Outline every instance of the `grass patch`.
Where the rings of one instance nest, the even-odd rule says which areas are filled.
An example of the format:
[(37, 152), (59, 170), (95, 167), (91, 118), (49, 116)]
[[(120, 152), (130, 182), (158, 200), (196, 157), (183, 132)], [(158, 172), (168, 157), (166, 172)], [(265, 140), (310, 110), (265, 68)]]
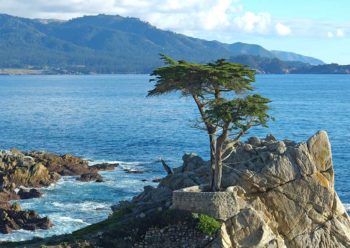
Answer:
[(194, 214), (194, 217), (198, 219), (197, 228), (199, 231), (209, 236), (213, 236), (218, 232), (221, 227), (221, 223), (215, 219), (207, 215), (203, 214)]

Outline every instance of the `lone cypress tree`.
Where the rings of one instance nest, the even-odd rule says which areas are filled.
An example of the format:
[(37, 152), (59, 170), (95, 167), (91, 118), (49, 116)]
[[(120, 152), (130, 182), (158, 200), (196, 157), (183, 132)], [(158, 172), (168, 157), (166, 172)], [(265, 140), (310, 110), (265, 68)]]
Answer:
[[(210, 150), (210, 186), (213, 191), (219, 191), (221, 187), (222, 169), (223, 161), (228, 158), (234, 149), (234, 145), (251, 127), (259, 125), (266, 126), (269, 116), (267, 113), (270, 100), (257, 94), (251, 95), (247, 95), (246, 93), (253, 90), (251, 83), (255, 81), (255, 71), (250, 69), (246, 66), (240, 64), (230, 63), (222, 59), (218, 60), (214, 63), (200, 64), (192, 63), (184, 61), (176, 61), (164, 55), (160, 55), (166, 66), (155, 69), (151, 75), (155, 77), (149, 81), (156, 83), (153, 89), (148, 92), (148, 96), (156, 96), (172, 92), (179, 91), (183, 96), (192, 97), (198, 108), (204, 128), (209, 136)], [(230, 145), (226, 145), (231, 136)]]

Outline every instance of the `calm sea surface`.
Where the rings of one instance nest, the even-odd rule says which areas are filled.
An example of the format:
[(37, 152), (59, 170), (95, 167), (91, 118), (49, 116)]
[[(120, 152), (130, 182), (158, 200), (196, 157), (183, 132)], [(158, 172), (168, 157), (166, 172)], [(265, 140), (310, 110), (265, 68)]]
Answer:
[[(0, 149), (42, 150), (59, 153), (70, 153), (96, 162), (105, 161), (121, 161), (121, 167), (112, 172), (103, 172), (106, 181), (100, 184), (94, 183), (77, 183), (73, 177), (65, 177), (56, 184), (44, 190), (44, 198), (21, 201), (22, 208), (34, 209), (42, 215), (48, 215), (56, 226), (46, 231), (18, 231), (8, 235), (0, 235), (0, 240), (23, 240), (38, 236), (42, 237), (69, 232), (106, 218), (110, 211), (109, 206), (117, 201), (130, 198), (142, 190), (143, 186), (152, 183), (140, 181), (144, 179), (152, 179), (164, 175), (161, 166), (154, 161), (163, 156), (173, 166), (180, 165), (183, 152), (195, 152), (204, 157), (208, 157), (207, 137), (202, 131), (191, 128), (191, 120), (197, 117), (197, 111), (191, 99), (181, 98), (176, 94), (153, 98), (146, 98), (147, 92), (152, 86), (147, 75), (103, 75), (100, 76), (0, 76)], [(272, 133), (279, 139), (286, 138), (302, 142), (321, 129), (327, 130), (331, 139), (336, 177), (336, 190), (345, 204), (350, 204), (350, 145), (350, 76), (343, 75), (259, 75), (255, 84), (256, 90), (273, 101), (271, 113), (276, 120), (270, 124), (268, 129), (255, 129), (249, 134), (263, 137), (268, 133)], [(126, 174), (122, 168), (134, 168), (145, 170), (144, 174)]]

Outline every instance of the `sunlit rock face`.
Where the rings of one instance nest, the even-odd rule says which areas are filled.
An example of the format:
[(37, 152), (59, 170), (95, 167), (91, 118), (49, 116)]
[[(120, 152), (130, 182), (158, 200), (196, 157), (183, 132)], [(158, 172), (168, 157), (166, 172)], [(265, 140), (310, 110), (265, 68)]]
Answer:
[[(210, 246), (215, 247), (350, 247), (350, 219), (334, 188), (334, 175), (331, 146), (326, 131), (320, 131), (310, 138), (307, 142), (297, 143), (288, 140), (278, 141), (271, 135), (263, 139), (251, 138), (245, 143), (238, 144), (230, 157), (225, 163), (223, 174), (223, 185), (229, 192), (233, 185), (240, 194), (231, 194), (237, 204), (229, 219), (224, 220), (218, 237)], [(205, 162), (198, 166), (199, 159), (192, 155), (195, 165), (191, 171), (187, 170), (192, 158), (186, 158), (186, 162), (175, 174), (164, 179), (160, 185), (171, 186), (172, 189), (197, 185), (208, 179), (208, 175), (205, 170), (209, 165)]]
[(246, 149), (247, 143), (238, 147), (227, 163), (224, 180), (225, 186), (234, 185), (240, 186), (245, 192), (244, 196), (246, 200), (241, 207), (241, 211), (224, 223), (216, 243), (220, 247), (339, 247), (350, 247), (350, 220), (334, 189), (334, 172), (333, 168), (331, 146), (326, 132), (320, 131), (313, 136), (305, 143), (296, 143), (289, 141), (276, 141), (272, 136), (258, 142), (255, 138), (248, 140), (252, 149)]

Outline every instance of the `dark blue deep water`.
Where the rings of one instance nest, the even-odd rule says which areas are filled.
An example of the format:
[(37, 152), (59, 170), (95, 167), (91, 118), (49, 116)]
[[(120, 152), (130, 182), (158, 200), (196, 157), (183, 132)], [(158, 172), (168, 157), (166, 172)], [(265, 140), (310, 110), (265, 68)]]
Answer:
[[(72, 178), (68, 177), (44, 190), (44, 198), (22, 201), (21, 205), (25, 208), (34, 209), (43, 215), (48, 215), (54, 222), (55, 226), (52, 230), (31, 232), (19, 231), (9, 235), (0, 235), (0, 240), (15, 240), (26, 239), (36, 236), (48, 236), (72, 231), (105, 218), (110, 213), (109, 206), (119, 200), (129, 198), (141, 191), (143, 186), (151, 183), (140, 180), (156, 178), (162, 175), (161, 166), (154, 162), (160, 157), (166, 158), (172, 166), (179, 165), (184, 152), (194, 152), (208, 158), (207, 137), (202, 131), (191, 128), (191, 120), (197, 117), (197, 111), (191, 99), (182, 98), (175, 94), (154, 98), (146, 98), (147, 92), (152, 86), (147, 75), (108, 75), (104, 76), (0, 76), (0, 149), (44, 150), (59, 153), (69, 153), (95, 161), (122, 161), (122, 166), (113, 172), (103, 172), (106, 183), (78, 183)], [(348, 143), (350, 139), (350, 76), (343, 75), (259, 75), (255, 84), (256, 90), (273, 101), (271, 113), (276, 120), (270, 124), (268, 129), (255, 129), (249, 134), (263, 137), (268, 133), (272, 133), (279, 139), (286, 138), (302, 142), (321, 129), (327, 130), (331, 139), (336, 177), (336, 190), (345, 204), (350, 203), (349, 181), (350, 173), (350, 147)], [(125, 167), (145, 170), (145, 174), (131, 175), (121, 171)]]

